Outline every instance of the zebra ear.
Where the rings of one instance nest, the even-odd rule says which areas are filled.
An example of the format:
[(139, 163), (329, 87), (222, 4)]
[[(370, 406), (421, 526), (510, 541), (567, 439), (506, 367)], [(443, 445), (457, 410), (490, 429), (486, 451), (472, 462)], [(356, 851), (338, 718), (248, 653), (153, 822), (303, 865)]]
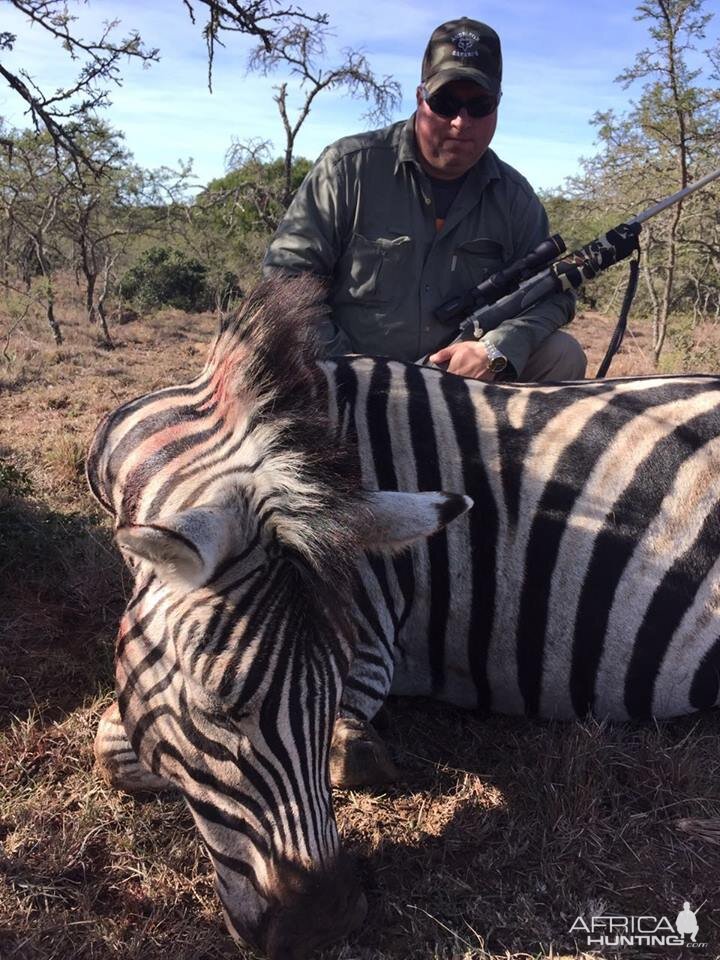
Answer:
[(192, 588), (200, 586), (208, 581), (221, 562), (227, 558), (233, 549), (237, 549), (237, 518), (230, 510), (219, 507), (198, 507), (179, 512), (154, 524), (123, 526), (116, 531), (116, 540), (122, 552), (132, 558), (146, 561), (152, 565), (162, 580), (180, 582)]
[(472, 499), (463, 495), (440, 492), (412, 493), (382, 491), (365, 493), (363, 498), (371, 520), (364, 533), (364, 549), (374, 552), (398, 552), (414, 542), (430, 536), (473, 507)]

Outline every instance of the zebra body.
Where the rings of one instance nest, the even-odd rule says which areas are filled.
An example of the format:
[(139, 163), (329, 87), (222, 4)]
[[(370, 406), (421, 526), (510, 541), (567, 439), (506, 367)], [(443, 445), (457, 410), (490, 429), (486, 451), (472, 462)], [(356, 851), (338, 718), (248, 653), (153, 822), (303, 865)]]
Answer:
[[(365, 623), (368, 648), (393, 647), (392, 693), (431, 695), (463, 707), (548, 718), (603, 717), (622, 720), (672, 717), (718, 704), (720, 666), (720, 519), (714, 478), (720, 475), (720, 380), (713, 377), (646, 378), (549, 386), (487, 385), (404, 364), (360, 358), (323, 364), (332, 410), (340, 429), (356, 437), (364, 488), (462, 491), (473, 499), (474, 508), (429, 541), (412, 546), (411, 557), (369, 562), (360, 580), (372, 591), (371, 610), (394, 607), (380, 636)], [(384, 699), (388, 683), (360, 661), (352, 669), (344, 697), (365, 719), (373, 715), (372, 696), (351, 693), (369, 675)]]
[(666, 717), (718, 703), (718, 519), (713, 480), (717, 475), (720, 380), (713, 378), (648, 379), (549, 386), (490, 386), (410, 365), (358, 357), (317, 363), (305, 336), (317, 309), (318, 291), (309, 278), (263, 285), (224, 326), (200, 378), (126, 403), (99, 426), (87, 461), (93, 493), (115, 517), (118, 542), (134, 570), (135, 590), (120, 628), (117, 653), (118, 707), (127, 738), (118, 737), (117, 716), (100, 731), (97, 750), (108, 768), (148, 769), (157, 782), (171, 782), (183, 792), (209, 851), (230, 932), (275, 958), (300, 956), (357, 926), (365, 907), (357, 881), (341, 854), (328, 783), (328, 762), (334, 718), (370, 720), (389, 692), (432, 695), (465, 707), (544, 716)]

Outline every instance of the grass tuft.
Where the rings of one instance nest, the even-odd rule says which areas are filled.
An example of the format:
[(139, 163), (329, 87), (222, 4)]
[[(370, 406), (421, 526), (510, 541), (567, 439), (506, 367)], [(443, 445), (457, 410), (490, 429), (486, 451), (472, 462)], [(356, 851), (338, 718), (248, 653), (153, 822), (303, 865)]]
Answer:
[[(84, 473), (86, 446), (82, 438), (69, 435), (61, 435), (47, 448), (46, 459), (47, 467), (58, 484), (66, 484), (84, 487), (85, 482)], [(56, 406), (55, 409), (63, 409)]]

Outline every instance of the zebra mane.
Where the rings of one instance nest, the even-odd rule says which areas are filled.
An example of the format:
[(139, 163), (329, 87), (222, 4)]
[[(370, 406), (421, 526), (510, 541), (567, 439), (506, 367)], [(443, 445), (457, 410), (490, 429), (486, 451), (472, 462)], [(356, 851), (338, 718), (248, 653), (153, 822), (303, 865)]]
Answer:
[(335, 438), (337, 428), (330, 422), (324, 377), (318, 371), (319, 350), (315, 333), (316, 324), (325, 312), (323, 284), (316, 277), (307, 274), (264, 280), (241, 303), (238, 309), (224, 318), (206, 364), (205, 375), (211, 377), (224, 406), (238, 405), (250, 410), (250, 436), (256, 438), (262, 461), (258, 474), (263, 474), (254, 499), (261, 500), (270, 492), (272, 508), (264, 512), (282, 543), (292, 546), (316, 569), (327, 568), (328, 563), (345, 567), (366, 515), (361, 496), (359, 456), (352, 446)]
[(210, 350), (209, 365), (216, 366), (237, 360), (243, 388), (260, 396), (272, 393), (274, 403), (283, 402), (290, 408), (302, 402), (300, 397), (312, 389), (313, 378), (312, 369), (319, 356), (319, 349), (315, 333), (316, 323), (329, 310), (324, 302), (323, 283), (311, 274), (294, 275), (279, 276), (261, 281), (247, 296), (236, 310), (223, 317), (219, 333)]

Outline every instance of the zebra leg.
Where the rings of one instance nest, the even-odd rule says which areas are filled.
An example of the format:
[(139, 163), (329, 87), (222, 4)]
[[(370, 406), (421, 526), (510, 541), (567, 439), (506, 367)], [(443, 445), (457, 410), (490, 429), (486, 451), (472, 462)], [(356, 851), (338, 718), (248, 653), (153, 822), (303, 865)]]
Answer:
[(343, 789), (387, 783), (399, 779), (401, 774), (391, 758), (387, 748), (371, 722), (383, 712), (383, 703), (390, 684), (379, 683), (374, 691), (365, 684), (354, 684), (352, 674), (361, 672), (356, 658), (341, 699), (340, 709), (334, 727), (330, 753), (330, 777), (332, 786)]
[(128, 793), (149, 792), (158, 792), (175, 789), (171, 782), (151, 772), (137, 757), (127, 737), (119, 712), (118, 706), (116, 702), (106, 709), (101, 717), (94, 743), (94, 750), (97, 768), (105, 781), (112, 787)]
[[(358, 630), (354, 659), (343, 690), (338, 716), (335, 723), (330, 754), (330, 778), (333, 786), (344, 789), (385, 783), (399, 779), (401, 774), (391, 758), (387, 748), (370, 723), (382, 709), (390, 689), (394, 666), (393, 655), (395, 625), (387, 604), (387, 596), (382, 594), (370, 577), (366, 576), (363, 585), (366, 591), (365, 602), (359, 605), (356, 614)], [(368, 589), (371, 583), (376, 589)]]

